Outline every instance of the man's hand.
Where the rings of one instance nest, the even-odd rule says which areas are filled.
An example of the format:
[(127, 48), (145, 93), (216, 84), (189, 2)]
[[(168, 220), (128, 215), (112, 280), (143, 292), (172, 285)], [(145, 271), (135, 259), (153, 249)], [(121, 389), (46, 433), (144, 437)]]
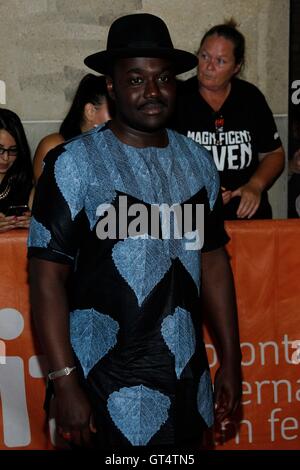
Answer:
[(78, 383), (74, 373), (73, 377), (69, 376), (57, 379), (55, 385), (55, 416), (59, 434), (68, 442), (72, 442), (77, 446), (88, 448), (92, 448), (92, 433), (96, 433), (91, 407), (85, 393)]
[(238, 363), (235, 365), (231, 364), (227, 366), (225, 365), (221, 366), (217, 371), (215, 376), (214, 385), (215, 418), (218, 424), (225, 424), (227, 418), (230, 418), (236, 411), (240, 403), (242, 393), (241, 380), (241, 371), (240, 364)]

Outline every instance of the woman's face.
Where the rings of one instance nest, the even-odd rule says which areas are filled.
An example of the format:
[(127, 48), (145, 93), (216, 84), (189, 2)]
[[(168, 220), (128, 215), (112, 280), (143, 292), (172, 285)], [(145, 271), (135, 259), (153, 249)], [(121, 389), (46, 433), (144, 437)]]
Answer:
[(10, 133), (3, 129), (0, 129), (0, 150), (7, 149), (2, 155), (0, 152), (0, 180), (1, 182), (7, 172), (11, 167), (15, 161), (17, 157), (17, 146), (16, 142), (14, 138)]
[(213, 35), (207, 37), (200, 49), (198, 56), (198, 79), (201, 86), (212, 91), (217, 91), (227, 87), (234, 75), (239, 71), (241, 64), (236, 64), (234, 53), (234, 45), (232, 41), (217, 35)]

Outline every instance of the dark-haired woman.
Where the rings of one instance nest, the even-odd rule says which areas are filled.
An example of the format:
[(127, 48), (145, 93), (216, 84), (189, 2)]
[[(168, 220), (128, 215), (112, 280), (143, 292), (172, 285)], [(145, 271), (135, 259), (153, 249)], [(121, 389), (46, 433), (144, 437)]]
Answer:
[(263, 219), (272, 217), (271, 207), (268, 201), (267, 190), (280, 174), (284, 166), (284, 153), (271, 111), (262, 93), (253, 85), (237, 77), (244, 62), (245, 42), (244, 37), (236, 28), (234, 21), (212, 27), (202, 38), (198, 53), (199, 63), (197, 76), (190, 79), (180, 86), (175, 128), (208, 149), (211, 153), (220, 175), (223, 198), (225, 219)]
[(0, 233), (4, 232), (17, 228), (26, 228), (29, 226), (31, 211), (30, 213), (33, 195), (33, 173), (29, 147), (22, 123), (17, 115), (13, 112), (7, 109), (0, 109)]
[(38, 145), (33, 159), (34, 177), (36, 183), (42, 172), (44, 158), (49, 151), (58, 145), (92, 128), (109, 120), (110, 116), (105, 76), (97, 76), (89, 73), (83, 77), (75, 94), (71, 107), (61, 125), (58, 133), (51, 134), (43, 138)]

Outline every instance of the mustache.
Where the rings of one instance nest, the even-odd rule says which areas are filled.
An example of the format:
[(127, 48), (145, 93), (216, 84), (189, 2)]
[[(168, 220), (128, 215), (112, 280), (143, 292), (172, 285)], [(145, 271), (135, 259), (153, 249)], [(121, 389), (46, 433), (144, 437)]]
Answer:
[(153, 105), (159, 105), (165, 107), (167, 106), (167, 104), (164, 100), (158, 99), (150, 99), (138, 107), (139, 110), (147, 107)]

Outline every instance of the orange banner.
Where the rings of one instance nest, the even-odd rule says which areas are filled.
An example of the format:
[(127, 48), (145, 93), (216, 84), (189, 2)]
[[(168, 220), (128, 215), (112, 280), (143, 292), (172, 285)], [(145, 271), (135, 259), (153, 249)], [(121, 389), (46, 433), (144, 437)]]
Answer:
[[(236, 421), (230, 424), (227, 429), (212, 438), (218, 440), (217, 449), (252, 450), (260, 449), (283, 450), (300, 449), (300, 318), (299, 314), (300, 298), (299, 278), (300, 272), (300, 250), (298, 246), (300, 238), (300, 222), (296, 220), (279, 221), (241, 221), (226, 223), (231, 240), (228, 246), (236, 284), (243, 363), (243, 405)], [(19, 230), (0, 235), (0, 391), (1, 397), (0, 418), (0, 449), (49, 449), (53, 448), (43, 410), (45, 369), (41, 352), (34, 335), (30, 315), (26, 253), (26, 231)], [(217, 359), (215, 348), (205, 331), (208, 355), (212, 373), (217, 369)], [(50, 434), (54, 435), (52, 421)]]
[[(221, 443), (216, 448), (230, 450), (258, 449), (275, 450), (300, 450), (300, 444), (300, 288), (299, 284), (300, 272), (300, 220), (282, 220), (280, 221), (245, 221), (226, 223), (231, 240), (228, 246), (235, 280), (238, 307), (241, 347), (243, 355), (243, 404), (240, 418), (242, 423), (233, 422), (221, 438)], [(206, 342), (208, 346), (208, 354), (212, 372), (216, 369), (216, 354), (206, 333)]]

